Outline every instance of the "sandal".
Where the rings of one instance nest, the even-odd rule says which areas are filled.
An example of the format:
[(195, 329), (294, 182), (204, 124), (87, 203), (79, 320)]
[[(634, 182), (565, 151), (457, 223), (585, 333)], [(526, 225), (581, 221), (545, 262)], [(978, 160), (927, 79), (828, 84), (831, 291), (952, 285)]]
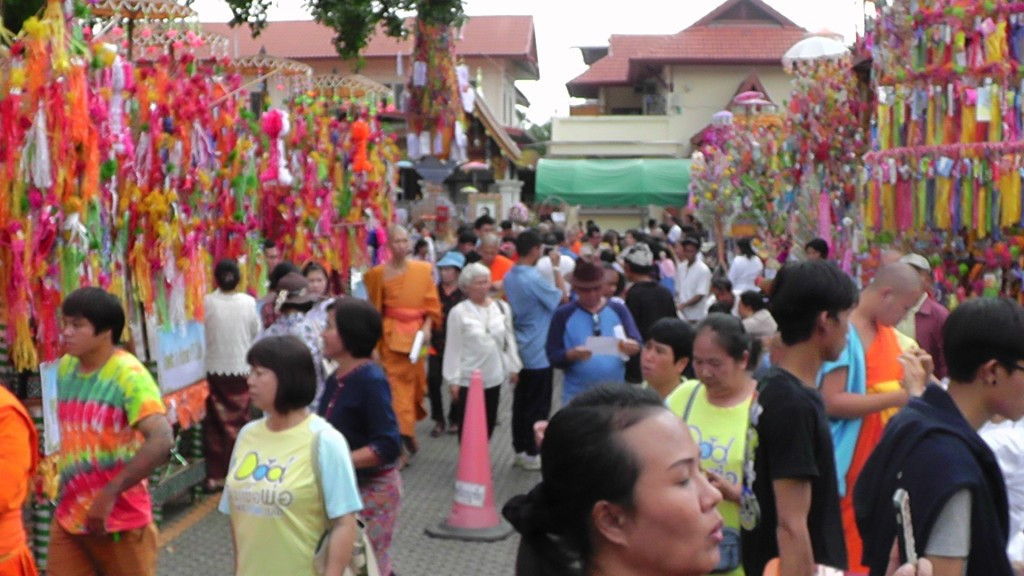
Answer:
[(432, 430), (429, 435), (433, 438), (437, 438), (441, 436), (445, 433), (445, 428), (443, 424), (439, 423), (438, 422)]

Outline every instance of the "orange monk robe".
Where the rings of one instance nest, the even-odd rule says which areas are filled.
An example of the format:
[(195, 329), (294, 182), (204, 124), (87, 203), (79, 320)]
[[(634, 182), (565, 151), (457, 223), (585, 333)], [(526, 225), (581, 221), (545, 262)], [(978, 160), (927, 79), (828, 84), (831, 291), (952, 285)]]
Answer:
[[(850, 571), (867, 574), (869, 570), (861, 564), (863, 545), (856, 523), (853, 502), (854, 486), (868, 458), (881, 440), (886, 424), (898, 412), (899, 408), (890, 408), (885, 410), (867, 415), (863, 419), (851, 462), (846, 477), (846, 494), (841, 500), (841, 511)], [(865, 353), (866, 394), (888, 393), (902, 390), (903, 369), (897, 359), (904, 352), (918, 347), (914, 340), (887, 326), (877, 326), (877, 335)]]
[(32, 475), (38, 462), (38, 441), (36, 429), (27, 411), (17, 398), (4, 387), (0, 385), (0, 466), (4, 479), (0, 483), (0, 576), (37, 576), (31, 552), (28, 547), (22, 519), (22, 509), (29, 492)]
[[(385, 280), (385, 265), (380, 265), (367, 272), (364, 281), (370, 300), (381, 312), (383, 323), (383, 335), (378, 347), (381, 363), (390, 381), (393, 408), (398, 422), (401, 436), (415, 437), (415, 423), (427, 416), (423, 404), (427, 387), (423, 355), (414, 363), (408, 358), (417, 334), (427, 318), (431, 319), (434, 328), (438, 328), (441, 320), (441, 305), (432, 274), (432, 266), (425, 262), (408, 260), (405, 273)], [(429, 350), (429, 342), (423, 342), (423, 351)]]
[(492, 283), (502, 282), (504, 277), (515, 264), (512, 260), (500, 254), (497, 254), (490, 267)]

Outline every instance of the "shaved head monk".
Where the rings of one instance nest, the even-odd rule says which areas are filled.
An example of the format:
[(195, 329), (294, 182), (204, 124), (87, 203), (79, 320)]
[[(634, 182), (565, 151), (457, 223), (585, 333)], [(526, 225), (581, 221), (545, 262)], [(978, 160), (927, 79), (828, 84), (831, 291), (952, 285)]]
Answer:
[(881, 438), (885, 425), (911, 398), (922, 394), (933, 369), (931, 357), (911, 339), (893, 328), (917, 303), (923, 292), (922, 282), (917, 270), (905, 263), (897, 262), (882, 266), (869, 286), (862, 291), (858, 305), (851, 314), (846, 348), (837, 361), (825, 364), (820, 375), (820, 386), (828, 416), (832, 419), (832, 431), (835, 448), (843, 524), (851, 571), (868, 573), (860, 564), (863, 546), (856, 526), (852, 498), (853, 488), (863, 466)]
[[(427, 416), (423, 405), (426, 392), (426, 374), (423, 362), (429, 347), (432, 326), (440, 321), (441, 306), (436, 286), (433, 281), (431, 264), (410, 259), (409, 235), (406, 229), (398, 225), (388, 227), (388, 244), (391, 254), (390, 260), (369, 270), (364, 278), (369, 299), (381, 313), (383, 320), (383, 335), (378, 347), (381, 361), (389, 380), (392, 392), (392, 402), (407, 455), (415, 454), (419, 449), (415, 435), (415, 423)], [(422, 333), (421, 354), (412, 361), (410, 356), (417, 338), (417, 333)]]

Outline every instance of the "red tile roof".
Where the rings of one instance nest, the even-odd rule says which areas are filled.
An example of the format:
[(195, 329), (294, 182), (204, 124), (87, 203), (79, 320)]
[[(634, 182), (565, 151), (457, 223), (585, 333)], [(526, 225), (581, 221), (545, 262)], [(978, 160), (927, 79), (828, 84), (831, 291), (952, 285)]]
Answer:
[[(333, 45), (334, 30), (312, 21), (270, 21), (259, 37), (253, 39), (247, 27), (231, 28), (225, 23), (202, 23), (202, 28), (207, 31), (224, 35), (230, 39), (229, 56), (255, 55), (264, 47), (267, 54), (294, 59), (335, 59), (339, 57)], [(463, 56), (481, 56), (512, 59), (521, 62), (535, 72), (538, 61), (533, 16), (476, 16), (468, 18), (456, 40), (456, 53)], [(386, 36), (379, 28), (362, 53), (364, 58), (394, 57), (399, 53), (409, 55), (413, 47), (412, 37), (397, 39)], [(411, 29), (413, 19), (408, 19), (407, 28)]]
[(687, 29), (667, 38), (642, 53), (641, 59), (645, 61), (661, 61), (667, 63), (690, 63), (694, 64), (717, 63), (767, 64), (779, 63), (787, 50), (807, 35), (807, 30), (800, 28), (788, 28), (738, 23), (727, 26), (713, 26)]
[(610, 40), (609, 54), (589, 67), (584, 73), (567, 83), (571, 96), (596, 98), (598, 86), (633, 84), (646, 64), (766, 64), (781, 63), (782, 56), (791, 46), (806, 36), (807, 32), (760, 0), (729, 0), (690, 27), (672, 35), (613, 35)]
[(638, 57), (665, 38), (665, 35), (612, 35), (609, 41), (609, 48), (608, 55), (596, 61), (583, 74), (572, 80), (569, 84), (587, 84), (602, 85), (623, 84), (628, 82), (631, 60)]

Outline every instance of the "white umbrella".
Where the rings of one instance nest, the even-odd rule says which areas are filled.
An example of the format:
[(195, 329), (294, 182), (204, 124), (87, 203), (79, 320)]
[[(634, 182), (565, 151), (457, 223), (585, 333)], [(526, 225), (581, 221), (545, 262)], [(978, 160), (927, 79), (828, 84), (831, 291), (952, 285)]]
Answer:
[(782, 61), (785, 66), (790, 66), (796, 62), (822, 60), (837, 60), (850, 55), (848, 48), (840, 41), (824, 36), (811, 36), (796, 43), (784, 54)]

